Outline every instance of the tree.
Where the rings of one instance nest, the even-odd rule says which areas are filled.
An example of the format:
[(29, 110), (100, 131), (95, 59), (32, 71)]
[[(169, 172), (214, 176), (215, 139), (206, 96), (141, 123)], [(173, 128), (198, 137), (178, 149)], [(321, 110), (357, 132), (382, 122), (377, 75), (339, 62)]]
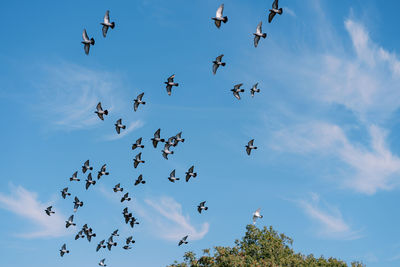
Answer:
[[(332, 267), (349, 267), (345, 262), (334, 258), (325, 259), (324, 257), (315, 258), (312, 254), (306, 256), (300, 253), (295, 253), (291, 247), (293, 240), (285, 235), (277, 232), (272, 227), (260, 229), (252, 225), (247, 225), (245, 236), (240, 240), (235, 240), (235, 247), (222, 247), (218, 246), (214, 247), (214, 253), (212, 256), (209, 249), (203, 249), (203, 256), (197, 259), (195, 253), (187, 251), (184, 255), (184, 262), (180, 263), (176, 261), (168, 267), (250, 267), (311, 267), (316, 266), (323, 267), (327, 266)], [(350, 267), (361, 267), (366, 266), (358, 262), (352, 262)]]

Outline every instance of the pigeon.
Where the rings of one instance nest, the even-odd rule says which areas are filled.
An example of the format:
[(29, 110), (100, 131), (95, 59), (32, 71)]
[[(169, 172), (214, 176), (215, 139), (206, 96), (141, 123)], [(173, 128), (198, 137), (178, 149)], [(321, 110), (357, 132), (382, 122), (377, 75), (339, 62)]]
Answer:
[(135, 150), (137, 148), (144, 148), (144, 145), (141, 144), (142, 140), (142, 137), (140, 137), (140, 138), (136, 140), (136, 141), (132, 146), (132, 150)]
[(259, 218), (263, 218), (264, 217), (260, 214), (260, 210), (262, 209), (258, 208), (253, 214), (253, 224), (255, 224), (257, 219)]
[(128, 250), (132, 248), (132, 247), (128, 245), (124, 245), (123, 248), (123, 249)]
[(96, 183), (97, 182), (93, 180), (92, 177), (91, 173), (89, 173), (87, 178), (86, 181), (86, 187), (85, 185), (86, 190), (88, 189), (90, 185), (95, 185)]
[(186, 241), (188, 237), (188, 235), (187, 235), (181, 239), (178, 244), (178, 246), (181, 246), (182, 244), (186, 244), (189, 242), (187, 241)]
[(126, 128), (126, 126), (122, 124), (122, 119), (120, 118), (115, 124), (116, 130), (118, 134), (120, 134), (120, 130), (121, 128), (124, 129)]
[(74, 215), (71, 215), (66, 222), (66, 228), (67, 228), (72, 225), (72, 226), (76, 226), (76, 225), (73, 221)]
[(82, 207), (83, 206), (83, 202), (78, 199), (79, 198), (75, 196), (74, 203), (74, 212), (76, 212), (78, 208), (78, 207)]
[(121, 203), (125, 201), (126, 199), (126, 201), (130, 201), (132, 199), (129, 197), (129, 193), (127, 192), (121, 199)]
[(111, 235), (112, 236), (119, 236), (118, 231), (118, 229), (117, 229), (114, 231), (113, 232)]
[(91, 170), (89, 171), (93, 170), (93, 166), (92, 168), (89, 164), (89, 160), (88, 160), (86, 161), (85, 161), (84, 165), (82, 167), (82, 172), (85, 173), (86, 173), (87, 170)]
[(167, 80), (167, 82), (163, 82), (166, 84), (166, 89), (169, 96), (171, 95), (171, 90), (173, 86), (179, 87), (178, 86), (180, 85), (178, 83), (174, 83), (174, 80), (175, 74), (171, 75)]
[(82, 232), (83, 230), (84, 234), (87, 234), (89, 229), (90, 228), (86, 225), (88, 224), (84, 224), (82, 228)]
[(130, 237), (126, 238), (126, 243), (128, 246), (131, 242), (132, 244), (135, 243), (135, 239), (134, 241), (132, 236), (128, 236)]
[(109, 26), (112, 30), (115, 26), (115, 23), (114, 22), (110, 22), (109, 14), (109, 10), (107, 10), (104, 17), (103, 21), (104, 22), (99, 24), (103, 25), (102, 29), (103, 37), (106, 37), (108, 29), (109, 29)]
[(262, 33), (262, 20), (258, 25), (256, 29), (256, 33), (253, 33), (254, 37), (254, 46), (257, 47), (260, 39), (261, 37), (265, 39), (267, 36), (267, 34), (266, 33)]
[(113, 241), (113, 236), (110, 236), (107, 242), (107, 247), (110, 252), (112, 246), (116, 246), (117, 244), (117, 243)]
[(167, 141), (165, 141), (166, 144), (170, 146), (174, 146), (176, 142), (175, 140), (175, 136), (170, 137)]
[(174, 151), (169, 150), (169, 149), (171, 145), (170, 145), (167, 143), (166, 143), (163, 150), (161, 150), (163, 157), (168, 160), (168, 155), (170, 154), (174, 154)]
[(72, 177), (70, 177), (70, 181), (80, 181), (79, 177), (78, 179), (77, 177), (77, 173), (79, 172), (75, 171), (77, 172), (73, 173)]
[(89, 228), (87, 231), (86, 236), (88, 241), (91, 242), (91, 238), (94, 237), (96, 237), (96, 234), (91, 231), (93, 231), (92, 228)]
[(213, 62), (213, 68), (212, 70), (214, 75), (216, 74), (217, 70), (218, 69), (220, 65), (225, 66), (226, 64), (226, 63), (221, 61), (223, 56), (225, 55), (222, 54), (216, 58)]
[(145, 184), (146, 182), (147, 181), (143, 180), (143, 177), (141, 173), (137, 179), (134, 184), (135, 186), (141, 184)]
[(104, 120), (104, 115), (108, 115), (108, 110), (103, 110), (101, 104), (101, 102), (99, 102), (96, 107), (96, 111), (95, 112), (101, 120)]
[(260, 91), (261, 90), (256, 87), (258, 87), (258, 83), (254, 84), (252, 88), (250, 90), (251, 95), (253, 98), (256, 92), (259, 93)]
[(174, 147), (180, 142), (184, 143), (183, 142), (186, 140), (183, 138), (181, 138), (182, 132), (179, 132), (176, 136), (175, 134), (174, 140), (175, 138), (175, 143), (173, 145)]
[(103, 240), (99, 242), (96, 248), (96, 252), (97, 252), (102, 248), (106, 248), (106, 245), (104, 245), (105, 240)]
[(135, 224), (139, 224), (139, 221), (138, 223), (136, 218), (132, 216), (133, 217), (131, 217), (129, 222), (131, 227), (133, 228)]
[(239, 94), (240, 92), (244, 92), (244, 89), (239, 88), (244, 84), (241, 83), (239, 84), (234, 85), (234, 88), (230, 90), (232, 91), (234, 96), (239, 100), (240, 100), (240, 96)]
[(194, 169), (194, 165), (193, 167), (192, 165), (186, 173), (186, 182), (188, 182), (191, 177), (195, 178), (197, 175), (198, 174), (193, 172)]
[(75, 239), (76, 240), (80, 238), (84, 238), (86, 236), (83, 234), (83, 230), (81, 230), (76, 234)]
[[(99, 263), (98, 265), (101, 266), (108, 266), (104, 263), (105, 261), (105, 259), (102, 259)], [(104, 29), (104, 28), (103, 27), (103, 29)], [(104, 33), (104, 30), (103, 31)]]
[(174, 182), (181, 179), (176, 177), (175, 176), (175, 169), (170, 173), (170, 177), (169, 175), (168, 180), (174, 183), (176, 183)]
[(272, 20), (276, 14), (277, 14), (281, 15), (283, 11), (282, 8), (278, 8), (278, 0), (274, 0), (273, 4), (272, 5), (272, 9), (269, 10), (270, 12), (268, 17), (268, 21), (270, 24)]
[(216, 16), (211, 19), (214, 20), (215, 24), (217, 28), (220, 28), (221, 24), (221, 20), (224, 24), (225, 23), (228, 21), (228, 17), (223, 15), (224, 4), (221, 4), (217, 10), (216, 12)]
[(253, 139), (251, 140), (250, 140), (246, 146), (244, 147), (246, 147), (246, 151), (249, 156), (250, 154), (252, 149), (257, 149), (257, 147), (253, 145), (254, 139)]
[(46, 208), (45, 211), (48, 216), (52, 216), (50, 215), (56, 213), (50, 209), (52, 209), (52, 206), (50, 206)]
[(120, 187), (120, 183), (119, 183), (116, 185), (115, 186), (113, 189), (114, 192), (119, 192), (117, 191), (122, 192), (123, 190), (124, 189)]
[(83, 41), (80, 43), (84, 44), (84, 46), (85, 54), (87, 55), (89, 54), (90, 46), (90, 45), (94, 45), (95, 43), (95, 41), (92, 37), (90, 40), (87, 34), (86, 29), (84, 29), (82, 35)]
[(137, 97), (134, 101), (134, 111), (136, 112), (140, 104), (145, 105), (146, 103), (147, 102), (143, 101), (142, 100), (144, 93), (142, 93), (137, 96)]
[(65, 200), (66, 196), (70, 196), (72, 194), (68, 192), (68, 187), (67, 187), (65, 188), (61, 191), (61, 193), (63, 198), (64, 198)]
[(105, 175), (109, 175), (109, 172), (106, 172), (106, 164), (104, 164), (101, 168), (101, 169), (98, 173), (98, 174), (97, 178), (100, 179), (101, 177), (101, 176)]
[(63, 257), (65, 253), (69, 253), (69, 250), (66, 249), (66, 244), (63, 244), (63, 245), (60, 250), (60, 256)]
[(126, 209), (125, 207), (122, 213), (124, 217), (126, 225), (128, 222), (129, 224), (129, 222), (132, 217), (132, 213), (129, 213), (127, 206)]
[(134, 168), (137, 168), (138, 164), (141, 163), (145, 163), (145, 161), (141, 160), (141, 155), (142, 153), (141, 152), (135, 156), (134, 163)]
[(201, 213), (203, 209), (204, 210), (208, 210), (208, 207), (205, 206), (206, 201), (204, 201), (200, 203), (197, 207), (198, 212)]
[(153, 144), (153, 147), (156, 148), (158, 143), (159, 142), (163, 142), (166, 140), (161, 138), (160, 137), (160, 129), (161, 131), (160, 127), (154, 134), (154, 138), (151, 139)]

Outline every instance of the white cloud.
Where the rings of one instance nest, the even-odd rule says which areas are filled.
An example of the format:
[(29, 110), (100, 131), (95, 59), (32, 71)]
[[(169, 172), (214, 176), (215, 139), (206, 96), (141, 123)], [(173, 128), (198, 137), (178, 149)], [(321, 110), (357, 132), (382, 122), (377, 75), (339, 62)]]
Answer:
[(131, 122), (127, 127), (125, 130), (121, 129), (121, 133), (119, 134), (116, 133), (106, 136), (105, 139), (111, 141), (120, 139), (127, 135), (131, 132), (142, 127), (145, 124), (140, 120), (136, 120), (138, 121)]
[(55, 237), (63, 236), (67, 234), (65, 227), (65, 221), (62, 214), (57, 209), (53, 207), (53, 209), (56, 213), (49, 216), (43, 211), (52, 204), (47, 203), (43, 203), (39, 201), (36, 193), (31, 192), (20, 186), (16, 187), (11, 185), (12, 195), (5, 195), (4, 193), (0, 193), (0, 207), (13, 213), (23, 218), (27, 226), (36, 225), (37, 230), (25, 233), (18, 233), (17, 236), (24, 238), (32, 238)]

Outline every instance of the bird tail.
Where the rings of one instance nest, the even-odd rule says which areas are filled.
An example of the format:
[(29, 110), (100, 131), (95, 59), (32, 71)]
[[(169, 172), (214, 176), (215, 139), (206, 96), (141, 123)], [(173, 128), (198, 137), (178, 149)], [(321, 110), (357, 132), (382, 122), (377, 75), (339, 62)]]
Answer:
[(257, 149), (257, 147), (254, 147), (254, 149)]
[(263, 218), (263, 215), (260, 215), (260, 218)]
[(223, 21), (224, 23), (228, 22), (228, 17), (226, 15), (224, 18), (223, 16)]
[(175, 87), (176, 85), (178, 88), (179, 84), (180, 83), (175, 83)]
[(69, 250), (67, 250), (66, 253), (69, 253)]
[(143, 105), (147, 104), (145, 103), (147, 102), (142, 102)]
[(104, 114), (107, 115), (108, 115), (108, 110), (104, 110)]
[(91, 38), (91, 44), (94, 45), (95, 43), (95, 42), (94, 38)]
[(278, 14), (281, 15), (283, 13), (283, 9), (281, 8), (278, 9)]
[(196, 177), (197, 175), (197, 173), (195, 173), (194, 172), (193, 177)]
[(265, 39), (267, 36), (267, 34), (265, 33), (263, 33), (262, 37)]
[(145, 181), (140, 182), (143, 184), (144, 184), (147, 182)]
[(112, 22), (110, 27), (111, 27), (112, 30), (115, 26), (115, 22)]
[(176, 180), (180, 180), (180, 178), (175, 178)]
[(97, 184), (96, 183), (96, 181), (93, 181), (93, 185)]
[(182, 139), (181, 142), (184, 142), (185, 140), (186, 139)]
[(127, 127), (124, 125), (120, 128), (125, 129)]
[(205, 210), (208, 210), (208, 207), (205, 207)]
[(227, 64), (224, 62), (220, 64), (223, 66), (225, 66)]
[(105, 172), (105, 175), (109, 175), (109, 172)]
[(171, 154), (174, 154), (174, 151), (171, 151)]

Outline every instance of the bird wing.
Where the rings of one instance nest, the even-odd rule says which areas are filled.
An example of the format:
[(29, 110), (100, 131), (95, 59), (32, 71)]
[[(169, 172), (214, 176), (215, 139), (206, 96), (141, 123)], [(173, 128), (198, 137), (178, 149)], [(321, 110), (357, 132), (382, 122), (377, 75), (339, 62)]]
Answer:
[(244, 84), (242, 83), (234, 85), (234, 89), (238, 89)]
[(118, 123), (115, 125), (117, 134), (120, 134), (120, 126), (119, 128)]
[(154, 134), (155, 139), (156, 138), (160, 138), (160, 130), (162, 129), (158, 129)]
[(153, 139), (152, 143), (154, 148), (156, 148), (157, 147), (158, 141)]
[(103, 25), (102, 30), (103, 37), (106, 37), (108, 30), (109, 26), (105, 25)]
[(164, 151), (162, 154), (164, 158), (168, 160), (168, 153), (167, 155)]
[(222, 57), (225, 55), (222, 54), (216, 58), (216, 61), (221, 62), (222, 61)]
[(240, 96), (238, 92), (234, 91), (233, 90), (233, 95), (239, 100), (240, 100)]
[(221, 21), (217, 20), (215, 20), (215, 24), (217, 28), (220, 28), (221, 24)]
[(181, 239), (184, 241), (186, 241), (188, 237), (188, 235), (187, 235)]
[(190, 175), (188, 174), (186, 174), (186, 182), (188, 182), (190, 178)]
[(138, 108), (139, 104), (139, 102), (135, 101), (134, 104), (134, 111), (136, 112)]
[(101, 102), (99, 102), (96, 107), (97, 111), (100, 111), (98, 112), (103, 111), (101, 104)]
[(86, 190), (89, 188), (90, 184), (89, 180), (88, 179), (85, 186)]
[(188, 171), (188, 172), (193, 173), (194, 169), (194, 166), (191, 166)]
[(217, 10), (216, 13), (216, 17), (219, 18), (223, 16), (223, 14), (224, 4), (221, 4)]
[(258, 41), (259, 43), (260, 37), (256, 35), (254, 37), (254, 46), (257, 47), (258, 45)]
[(170, 173), (170, 177), (175, 177), (175, 169)]
[(171, 75), (168, 79), (168, 82), (173, 82), (174, 80), (175, 74)]
[(90, 42), (89, 38), (87, 34), (86, 29), (84, 29), (82, 35), (83, 40), (86, 42)]
[(255, 139), (253, 139), (249, 141), (248, 144), (249, 146), (253, 146), (254, 140)]
[(142, 137), (140, 137), (140, 138), (136, 140), (136, 144), (140, 145), (142, 141)]
[(109, 15), (109, 10), (107, 10), (104, 17), (104, 23), (107, 24), (110, 22)]
[(257, 219), (257, 217), (253, 215), (253, 224), (255, 224)]
[(101, 171), (104, 172), (106, 171), (106, 164), (105, 164), (101, 167)]
[(218, 64), (214, 63), (213, 66), (213, 74), (215, 75), (219, 66)]
[(260, 215), (261, 208), (258, 208), (255, 213), (255, 214)]
[(166, 88), (168, 96), (169, 95), (171, 95), (171, 91), (172, 87), (171, 85), (167, 85)]
[(268, 22), (271, 23), (271, 22), (274, 17), (276, 13), (272, 11), (270, 11), (268, 18)]
[(278, 9), (278, 0), (274, 0), (273, 4), (272, 5), (273, 10), (274, 9)]
[(141, 101), (143, 97), (144, 93), (142, 93), (137, 96), (137, 100)]
[(68, 220), (68, 221), (72, 222), (74, 217), (74, 215), (71, 215)]
[(256, 29), (256, 33), (261, 34), (262, 32), (262, 20), (258, 25)]
[(103, 114), (101, 113), (97, 113), (98, 117), (102, 120), (104, 120)]
[(247, 145), (246, 150), (247, 154), (250, 155), (251, 151), (251, 150)]
[(90, 48), (90, 44), (86, 43), (85, 42), (84, 48), (85, 54), (88, 55), (89, 53)]

